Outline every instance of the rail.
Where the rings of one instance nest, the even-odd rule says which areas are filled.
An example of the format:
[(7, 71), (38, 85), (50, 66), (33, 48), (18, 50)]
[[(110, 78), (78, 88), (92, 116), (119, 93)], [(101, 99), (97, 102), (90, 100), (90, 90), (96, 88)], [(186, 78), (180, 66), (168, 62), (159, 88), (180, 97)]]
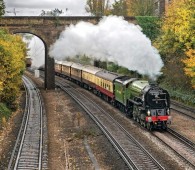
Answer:
[(41, 170), (42, 168), (42, 155), (43, 133), (43, 126), (42, 113), (43, 111), (42, 102), (39, 91), (33, 83), (27, 77), (23, 76), (23, 81), (25, 85), (26, 92), (26, 105), (22, 122), (20, 130), (13, 150), (8, 167), (8, 170), (12, 170), (12, 169), (16, 170), (23, 169), (36, 169)]
[(158, 161), (153, 158), (141, 145), (141, 144), (136, 141), (119, 123), (109, 116), (107, 115), (105, 111), (96, 104), (90, 100), (85, 96), (75, 89), (74, 89), (67, 84), (61, 83), (57, 80), (57, 85), (63, 90), (67, 92), (71, 97), (75, 99), (75, 101), (83, 107), (83, 108), (91, 117), (100, 128), (121, 156), (127, 165), (130, 169), (164, 169), (158, 162)]

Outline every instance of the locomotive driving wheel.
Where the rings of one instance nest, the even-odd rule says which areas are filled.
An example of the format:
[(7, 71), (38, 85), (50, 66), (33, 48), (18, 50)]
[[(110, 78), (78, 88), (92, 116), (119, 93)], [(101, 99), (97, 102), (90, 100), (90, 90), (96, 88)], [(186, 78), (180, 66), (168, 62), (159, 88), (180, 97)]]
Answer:
[(145, 129), (146, 127), (146, 123), (147, 122), (143, 121), (142, 125)]
[(139, 123), (139, 115), (138, 117), (139, 110), (137, 106), (134, 106), (133, 111), (133, 119)]

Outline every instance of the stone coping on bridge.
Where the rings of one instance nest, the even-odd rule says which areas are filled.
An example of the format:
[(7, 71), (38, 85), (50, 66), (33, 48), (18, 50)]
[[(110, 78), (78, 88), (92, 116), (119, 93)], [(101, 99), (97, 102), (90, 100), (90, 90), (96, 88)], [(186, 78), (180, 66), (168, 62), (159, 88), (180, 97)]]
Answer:
[[(31, 24), (35, 25), (46, 24), (54, 24), (52, 23), (59, 25), (67, 24), (68, 21), (71, 24), (75, 24), (79, 22), (79, 21), (83, 21), (90, 22), (95, 24), (99, 22), (99, 20), (103, 17), (93, 16), (59, 16), (55, 17), (47, 16), (4, 16), (0, 18), (0, 26), (17, 25)], [(130, 17), (124, 17), (125, 20), (132, 23), (135, 23), (136, 21), (135, 17), (134, 17), (128, 16)]]

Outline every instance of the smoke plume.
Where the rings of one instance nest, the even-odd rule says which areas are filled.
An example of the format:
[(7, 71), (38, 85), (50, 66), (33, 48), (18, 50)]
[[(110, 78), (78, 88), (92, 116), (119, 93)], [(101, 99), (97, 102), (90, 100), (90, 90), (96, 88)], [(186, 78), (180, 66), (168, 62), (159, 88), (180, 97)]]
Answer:
[(160, 74), (160, 71), (163, 65), (163, 63), (158, 52), (151, 44), (151, 40), (145, 36), (141, 31), (139, 27), (126, 21), (121, 17), (113, 16), (103, 17), (103, 19), (96, 25), (91, 24), (93, 23), (81, 22), (75, 25), (72, 25), (65, 29), (61, 34), (59, 39), (51, 46), (50, 51), (50, 56), (58, 60), (64, 60), (68, 57), (79, 55), (86, 55), (92, 58), (103, 60), (114, 61), (118, 63), (118, 65), (126, 67), (130, 70), (135, 71), (143, 75), (147, 75), (153, 78)]

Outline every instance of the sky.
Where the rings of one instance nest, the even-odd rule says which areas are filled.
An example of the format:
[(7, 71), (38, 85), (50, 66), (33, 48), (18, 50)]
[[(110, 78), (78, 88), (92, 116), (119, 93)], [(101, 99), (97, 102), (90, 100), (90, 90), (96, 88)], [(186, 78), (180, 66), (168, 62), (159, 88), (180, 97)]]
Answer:
[(36, 16), (40, 15), (42, 10), (48, 11), (57, 8), (64, 11), (63, 12), (62, 16), (71, 15), (77, 16), (82, 15), (88, 15), (90, 14), (86, 14), (85, 8), (86, 2), (88, 0), (4, 0), (6, 7), (6, 14), (4, 15), (11, 16), (15, 16), (13, 15), (19, 16), (23, 16), (27, 15), (27, 16), (31, 15), (32, 16)]
[[(90, 15), (88, 12), (87, 14), (85, 8), (87, 0), (4, 0), (6, 7), (6, 16), (38, 16), (41, 14), (42, 10), (49, 11), (53, 10), (53, 9), (57, 8), (63, 11), (63, 14), (60, 16), (73, 16)], [(110, 4), (112, 4), (114, 1), (115, 0), (110, 0)]]

